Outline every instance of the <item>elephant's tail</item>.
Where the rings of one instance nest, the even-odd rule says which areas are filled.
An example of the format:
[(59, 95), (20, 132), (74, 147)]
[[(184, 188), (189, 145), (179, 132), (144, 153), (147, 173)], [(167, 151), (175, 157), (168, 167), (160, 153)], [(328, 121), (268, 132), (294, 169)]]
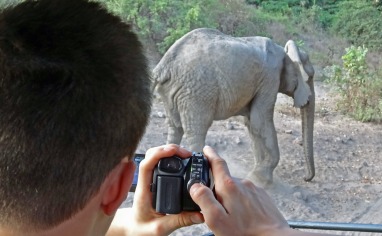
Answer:
[(171, 76), (170, 75), (169, 69), (162, 66), (160, 61), (157, 66), (153, 69), (152, 74), (152, 91), (155, 91), (155, 88), (159, 85), (157, 84), (162, 84), (169, 80)]
[(153, 94), (155, 90), (158, 83), (157, 79), (153, 76), (151, 76), (151, 91)]
[(158, 75), (157, 71), (157, 67), (156, 67), (152, 70), (151, 75), (151, 88), (152, 92), (154, 92), (158, 84), (158, 78), (157, 80)]

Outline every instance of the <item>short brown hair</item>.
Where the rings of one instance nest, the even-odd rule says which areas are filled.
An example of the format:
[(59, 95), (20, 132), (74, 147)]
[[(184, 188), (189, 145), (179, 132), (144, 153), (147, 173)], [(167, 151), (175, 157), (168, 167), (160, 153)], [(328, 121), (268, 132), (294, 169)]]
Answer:
[(151, 102), (150, 83), (146, 61), (140, 42), (129, 26), (108, 12), (97, 3), (83, 0), (34, 0), (21, 3), (15, 6), (4, 9), (0, 14), (0, 209), (0, 225), (11, 225), (37, 229), (43, 229), (52, 227), (67, 219), (84, 207), (87, 202), (98, 190), (108, 173), (126, 156), (132, 156), (145, 130), (150, 112)]

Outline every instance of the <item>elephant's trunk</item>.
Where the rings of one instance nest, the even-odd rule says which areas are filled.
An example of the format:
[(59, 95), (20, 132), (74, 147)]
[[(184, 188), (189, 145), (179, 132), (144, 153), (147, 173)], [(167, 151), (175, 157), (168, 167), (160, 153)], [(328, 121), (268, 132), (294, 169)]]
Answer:
[(315, 175), (314, 157), (313, 152), (313, 134), (314, 124), (315, 102), (315, 96), (313, 79), (308, 81), (308, 83), (311, 91), (311, 95), (307, 104), (301, 108), (302, 127), (302, 131), (304, 151), (305, 158), (307, 170), (307, 174), (304, 178), (305, 181), (311, 181)]

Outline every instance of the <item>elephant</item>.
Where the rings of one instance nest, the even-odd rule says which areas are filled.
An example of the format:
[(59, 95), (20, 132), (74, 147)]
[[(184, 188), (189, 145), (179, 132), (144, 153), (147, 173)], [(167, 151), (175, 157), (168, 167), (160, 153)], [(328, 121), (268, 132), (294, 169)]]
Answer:
[(298, 48), (295, 42), (289, 39), (284, 48), (267, 38), (258, 36), (250, 37), (235, 37), (224, 34), (215, 29), (201, 28), (189, 32), (175, 42), (167, 51), (152, 71), (155, 90), (160, 97), (164, 104), (167, 116), (168, 130), (167, 143), (180, 144), (183, 136), (189, 148), (193, 151), (201, 151), (205, 144), (206, 133), (214, 120), (223, 120), (233, 116), (243, 116), (251, 138), (255, 159), (255, 165), (248, 175), (253, 179), (265, 185), (273, 183), (273, 172), (278, 164), (280, 156), (276, 132), (273, 119), (275, 105), (278, 92), (283, 93), (293, 98), (295, 107), (301, 108), (302, 130), (304, 151), (307, 173), (303, 180), (308, 181), (312, 180), (315, 174), (313, 151), (313, 139), (315, 96), (313, 79), (314, 69), (307, 54)]

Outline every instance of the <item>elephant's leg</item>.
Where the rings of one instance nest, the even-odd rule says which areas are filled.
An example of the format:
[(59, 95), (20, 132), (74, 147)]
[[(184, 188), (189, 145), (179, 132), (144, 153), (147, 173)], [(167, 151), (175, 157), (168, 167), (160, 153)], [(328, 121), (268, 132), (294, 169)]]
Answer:
[(267, 106), (267, 100), (261, 99), (261, 96), (258, 96), (252, 105), (251, 110), (250, 117), (247, 125), (249, 132), (251, 138), (253, 143), (253, 149), (255, 156), (255, 166), (250, 175), (255, 181), (265, 185), (271, 184), (273, 181), (273, 172), (277, 165), (279, 161), (279, 151), (276, 132), (273, 121), (274, 103), (272, 103)]
[(176, 127), (172, 122), (168, 122), (168, 131), (167, 140), (167, 144), (171, 144), (171, 143), (180, 145), (184, 132), (182, 127)]
[(186, 146), (190, 151), (201, 152), (205, 145), (205, 141), (207, 132), (213, 121), (213, 114), (204, 114), (200, 113), (192, 115), (191, 116), (189, 111), (187, 114), (181, 114), (182, 123), (184, 131), (184, 138)]
[(185, 139), (187, 143), (187, 148), (191, 151), (198, 152), (202, 152), (203, 148), (205, 145), (205, 140), (208, 128), (207, 129), (207, 130), (198, 131), (192, 130), (191, 129), (186, 131), (185, 134)]

